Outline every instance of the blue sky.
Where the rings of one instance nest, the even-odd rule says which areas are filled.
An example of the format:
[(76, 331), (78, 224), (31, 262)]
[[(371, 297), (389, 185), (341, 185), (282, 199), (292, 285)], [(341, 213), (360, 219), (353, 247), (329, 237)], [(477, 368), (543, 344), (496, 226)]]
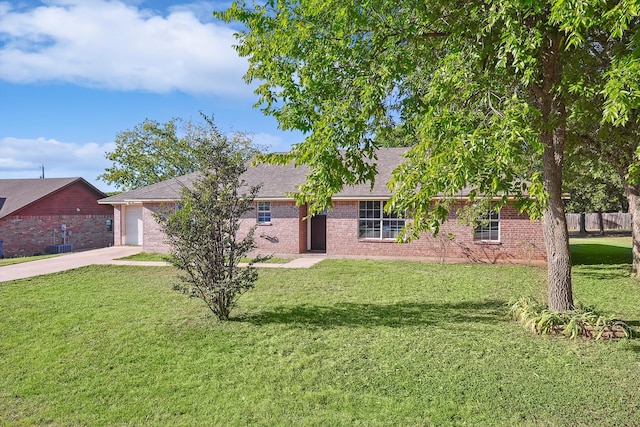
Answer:
[(163, 122), (175, 117), (198, 119), (200, 111), (214, 115), (217, 126), (224, 132), (242, 131), (251, 134), (255, 142), (270, 146), (272, 151), (283, 151), (301, 139), (301, 134), (279, 131), (276, 120), (253, 108), (256, 98), (242, 77), (247, 68), (246, 60), (238, 57), (233, 49), (233, 28), (214, 19), (211, 12), (225, 9), (230, 3), (218, 2), (67, 0), (4, 2), (0, 1), (0, 178), (38, 178), (43, 164), (46, 177), (83, 177), (104, 191), (115, 189), (96, 179), (110, 164), (103, 153), (113, 150), (116, 133), (132, 128), (147, 118)]

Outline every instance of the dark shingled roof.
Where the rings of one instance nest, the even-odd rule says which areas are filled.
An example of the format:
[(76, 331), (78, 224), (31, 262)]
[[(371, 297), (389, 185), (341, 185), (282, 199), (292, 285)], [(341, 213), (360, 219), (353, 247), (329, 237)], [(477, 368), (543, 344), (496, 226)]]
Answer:
[(3, 218), (47, 196), (79, 181), (96, 191), (98, 195), (106, 195), (82, 178), (78, 177), (73, 178), (56, 178), (34, 179), (0, 179), (0, 218)]
[[(262, 184), (256, 199), (288, 199), (287, 193), (296, 192), (296, 186), (305, 183), (308, 169), (305, 165), (296, 167), (293, 162), (287, 165), (275, 165), (261, 164), (249, 167), (242, 178), (250, 185)], [(368, 198), (372, 197), (387, 198), (391, 195), (387, 185), (392, 176), (392, 172), (403, 160), (403, 155), (408, 148), (386, 148), (377, 151), (377, 165), (378, 173), (372, 190), (369, 183), (362, 184), (345, 188), (333, 197), (337, 199), (344, 198)], [(189, 186), (197, 177), (199, 173), (193, 173), (99, 200), (100, 204), (120, 204), (130, 202), (155, 201), (157, 202), (179, 200), (180, 196), (180, 190), (184, 185)]]
[(180, 177), (171, 179), (147, 186), (126, 192), (121, 193), (99, 200), (98, 203), (103, 204), (118, 204), (137, 201), (174, 201), (180, 199), (180, 191), (183, 186), (190, 186), (193, 181), (197, 179), (199, 173), (192, 173)]

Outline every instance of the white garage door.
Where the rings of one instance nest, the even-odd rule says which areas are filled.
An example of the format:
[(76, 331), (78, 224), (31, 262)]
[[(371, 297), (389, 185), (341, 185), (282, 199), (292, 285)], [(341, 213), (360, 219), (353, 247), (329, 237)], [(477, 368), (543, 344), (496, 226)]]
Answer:
[(142, 210), (142, 206), (126, 206), (125, 241), (125, 245), (142, 245), (143, 241), (143, 231)]

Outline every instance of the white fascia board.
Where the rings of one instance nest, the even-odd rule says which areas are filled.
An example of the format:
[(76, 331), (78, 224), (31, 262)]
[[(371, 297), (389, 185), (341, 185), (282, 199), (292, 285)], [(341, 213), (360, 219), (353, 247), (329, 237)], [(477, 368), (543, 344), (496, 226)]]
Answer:
[(295, 201), (295, 199), (288, 197), (256, 197), (255, 196), (254, 201), (281, 201), (285, 202)]
[(127, 199), (115, 202), (108, 202), (98, 201), (99, 204), (123, 205), (128, 205), (148, 203), (175, 203), (179, 201), (179, 199), (164, 199), (160, 200), (156, 199), (134, 199), (126, 200)]

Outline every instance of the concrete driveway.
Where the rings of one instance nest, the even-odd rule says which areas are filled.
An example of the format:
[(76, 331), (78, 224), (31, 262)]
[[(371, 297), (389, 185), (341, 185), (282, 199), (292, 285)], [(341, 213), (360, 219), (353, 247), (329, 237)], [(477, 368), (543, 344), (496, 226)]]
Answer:
[(136, 246), (112, 246), (112, 247), (65, 254), (55, 257), (4, 266), (0, 267), (0, 282), (2, 282), (58, 272), (95, 264), (111, 264), (114, 259), (124, 257), (142, 252), (142, 247)]
[[(134, 265), (156, 266), (171, 265), (165, 262), (114, 260), (142, 252), (142, 247), (136, 246), (113, 246), (111, 247), (60, 255), (60, 256), (10, 265), (0, 267), (0, 282), (26, 278), (63, 271), (95, 264)], [(325, 256), (303, 256), (282, 264), (267, 263), (255, 264), (256, 267), (267, 268), (289, 268), (304, 269), (309, 268), (322, 261)], [(240, 266), (246, 265), (241, 262)]]

